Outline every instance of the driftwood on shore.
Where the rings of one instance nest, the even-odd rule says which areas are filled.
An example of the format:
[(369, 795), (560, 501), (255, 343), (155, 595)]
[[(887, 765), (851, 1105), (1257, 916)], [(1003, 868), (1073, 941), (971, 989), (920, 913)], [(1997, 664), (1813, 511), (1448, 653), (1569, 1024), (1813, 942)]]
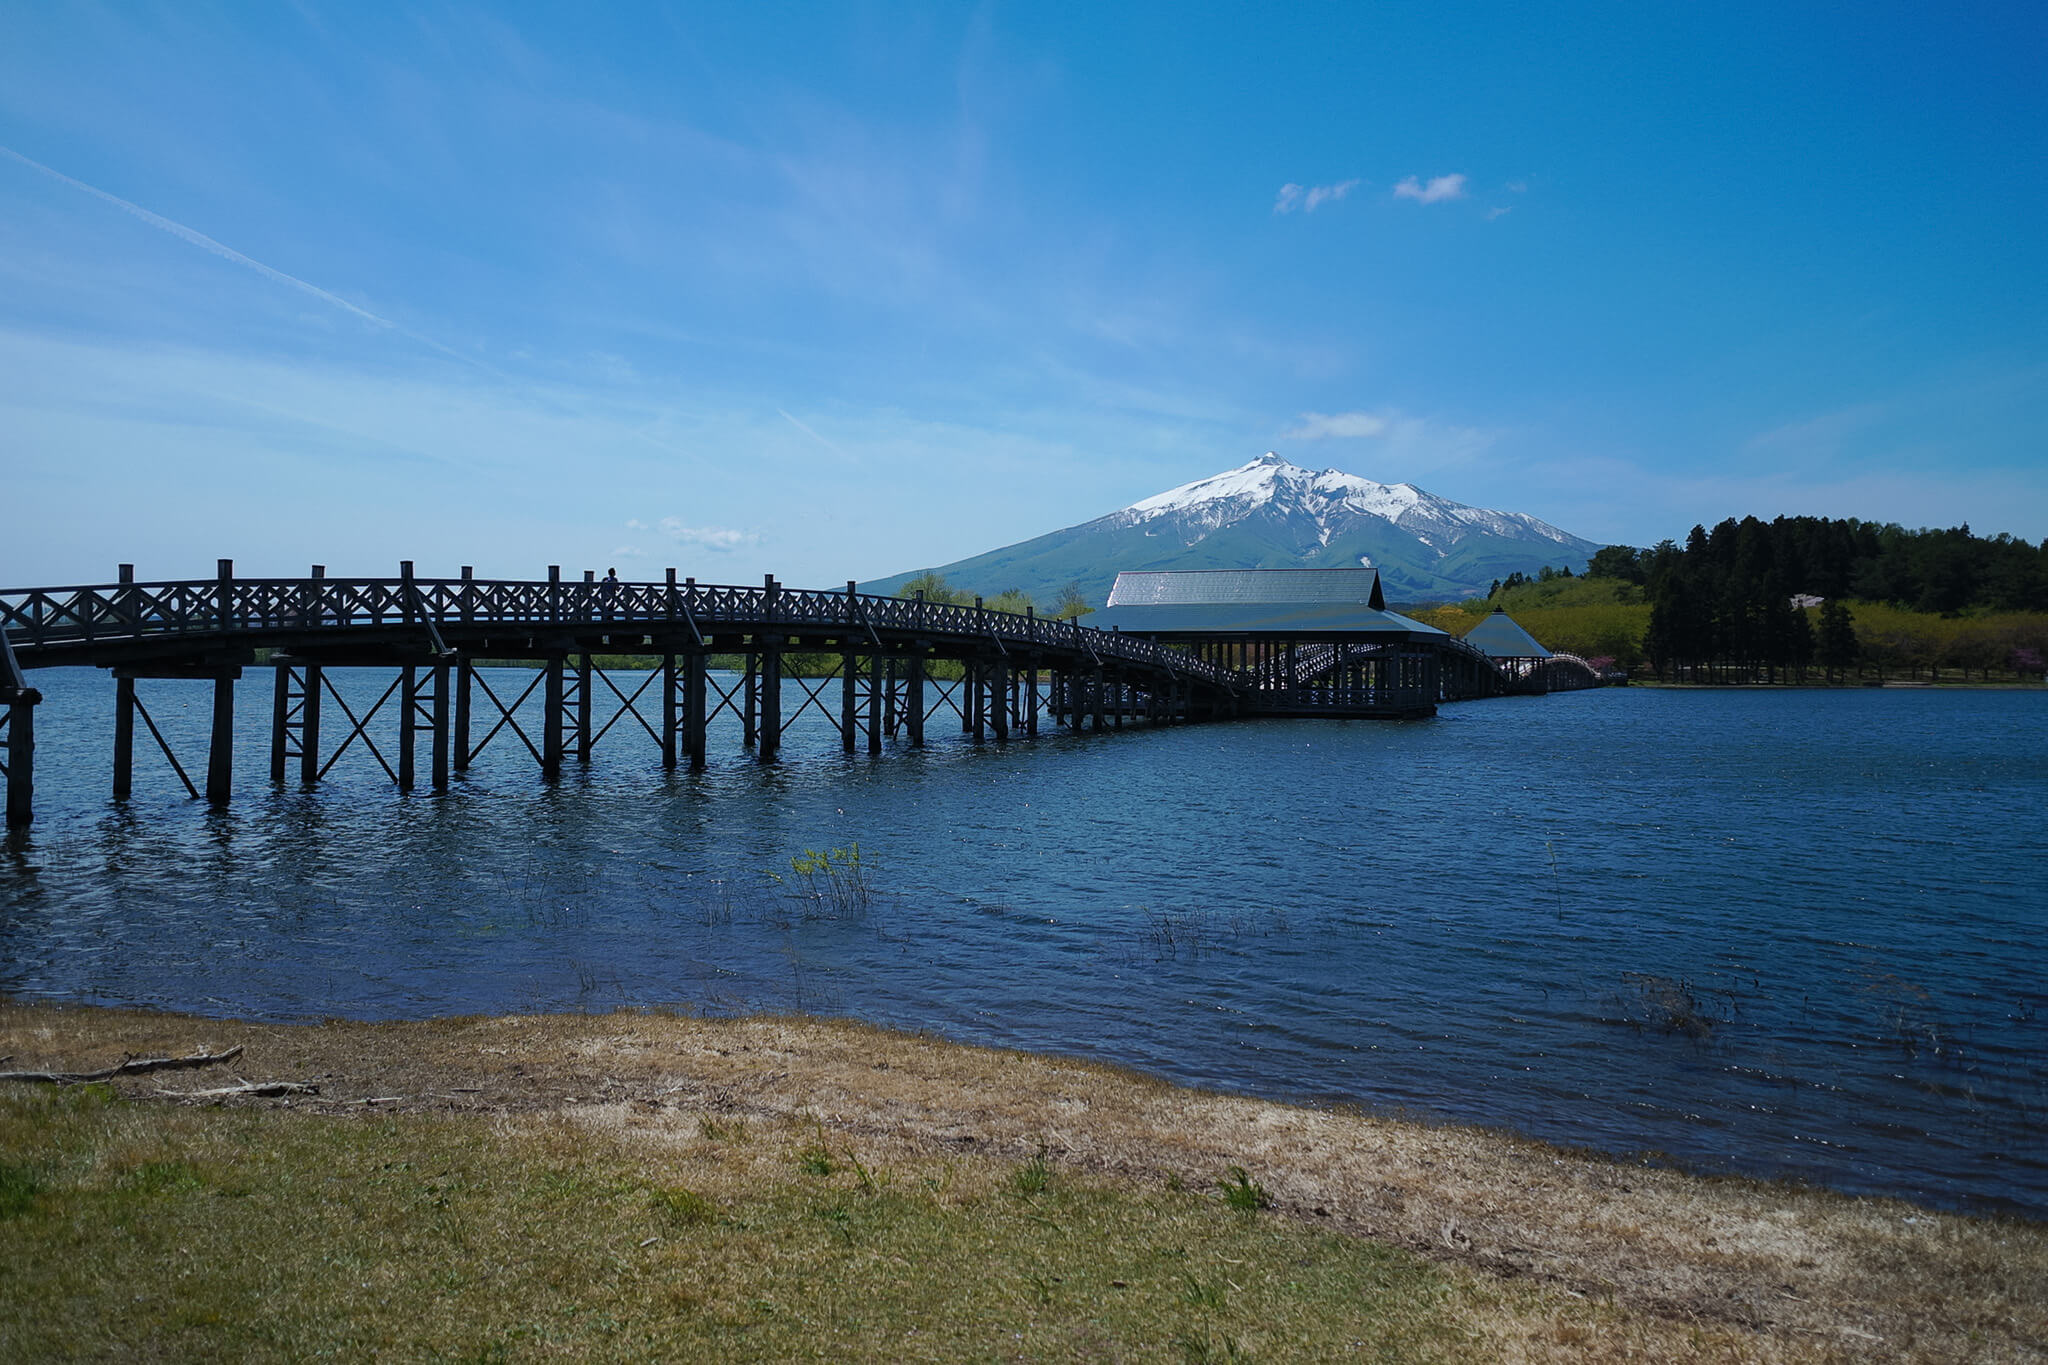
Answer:
[(101, 1082), (123, 1076), (147, 1074), (160, 1071), (197, 1068), (221, 1064), (237, 1058), (244, 1050), (242, 1045), (236, 1045), (218, 1053), (196, 1053), (181, 1057), (129, 1058), (114, 1066), (91, 1072), (0, 1071), (0, 1082), (8, 1081), (64, 1085)]
[(159, 1090), (155, 1093), (162, 1096), (181, 1099), (215, 1099), (235, 1097), (273, 1097), (295, 1095), (318, 1095), (319, 1085), (309, 1082), (275, 1081), (259, 1082), (243, 1081), (233, 1086), (193, 1091)]

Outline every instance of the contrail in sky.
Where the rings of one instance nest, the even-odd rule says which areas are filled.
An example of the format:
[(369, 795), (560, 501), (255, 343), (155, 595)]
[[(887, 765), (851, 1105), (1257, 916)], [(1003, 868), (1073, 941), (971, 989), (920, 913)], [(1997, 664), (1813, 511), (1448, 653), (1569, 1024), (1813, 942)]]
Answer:
[(471, 365), (501, 378), (506, 377), (496, 367), (358, 306), (352, 302), (249, 257), (204, 234), (60, 172), (0, 144), (0, 153), (52, 178), (113, 205), (147, 223), (219, 257), (248, 268), (269, 279), (298, 290), (360, 318), (378, 328), (387, 329), (456, 360)]
[(785, 410), (778, 408), (777, 412), (799, 430), (844, 459), (850, 460), (854, 459), (846, 451)]
[(149, 224), (222, 258), (247, 267), (274, 281), (300, 290), (377, 326), (399, 330), (396, 324), (327, 291), (255, 260), (206, 235), (62, 173), (0, 144), (0, 152), (33, 169), (115, 206)]

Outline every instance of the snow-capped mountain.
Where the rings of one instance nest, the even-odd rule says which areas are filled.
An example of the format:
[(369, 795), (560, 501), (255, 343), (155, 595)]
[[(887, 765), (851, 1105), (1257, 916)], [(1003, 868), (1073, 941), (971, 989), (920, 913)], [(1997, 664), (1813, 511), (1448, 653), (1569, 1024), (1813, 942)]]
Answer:
[[(1518, 570), (1532, 574), (1545, 565), (1580, 569), (1599, 546), (1527, 515), (1474, 507), (1444, 499), (1407, 483), (1384, 484), (1332, 469), (1310, 471), (1271, 453), (1245, 465), (1157, 494), (1087, 523), (938, 568), (952, 585), (990, 594), (1018, 587), (1048, 603), (1069, 582), (1078, 583), (1091, 604), (1100, 605), (1120, 570), (1282, 567), (1377, 567), (1388, 597), (1408, 603), (1483, 595), (1492, 580)], [(869, 585), (873, 591), (893, 591), (914, 574), (904, 574)]]

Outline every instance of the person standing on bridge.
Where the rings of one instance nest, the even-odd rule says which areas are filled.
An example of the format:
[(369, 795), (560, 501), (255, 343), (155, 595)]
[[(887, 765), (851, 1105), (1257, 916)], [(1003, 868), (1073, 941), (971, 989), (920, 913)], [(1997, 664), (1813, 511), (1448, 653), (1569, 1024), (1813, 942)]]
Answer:
[(608, 568), (605, 577), (600, 585), (600, 601), (603, 620), (608, 620), (612, 618), (620, 584), (615, 568)]

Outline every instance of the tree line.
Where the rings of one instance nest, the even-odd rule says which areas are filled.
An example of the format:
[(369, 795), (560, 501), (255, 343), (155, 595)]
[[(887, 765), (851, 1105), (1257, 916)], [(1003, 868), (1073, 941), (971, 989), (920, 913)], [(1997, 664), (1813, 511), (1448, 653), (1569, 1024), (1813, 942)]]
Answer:
[[(1916, 530), (1849, 519), (1781, 517), (1767, 523), (1753, 516), (1693, 528), (1683, 546), (1668, 539), (1647, 550), (1611, 545), (1594, 554), (1584, 576), (1619, 580), (1637, 586), (1651, 607), (1642, 650), (1660, 677), (1772, 681), (1819, 666), (1831, 675), (1858, 666), (1872, 651), (1872, 642), (1860, 639), (1850, 601), (1940, 616), (2048, 611), (2048, 539), (2038, 546), (2009, 536), (1975, 537), (1967, 527)], [(2040, 667), (2036, 642), (1989, 631), (1959, 666), (2032, 671)]]
[(926, 571), (903, 584), (896, 595), (907, 600), (922, 595), (926, 601), (952, 605), (973, 606), (979, 603), (989, 609), (1024, 614), (1029, 611), (1058, 620), (1069, 620), (1092, 612), (1094, 608), (1088, 604), (1077, 582), (1070, 582), (1062, 588), (1049, 611), (1038, 610), (1032, 595), (1012, 587), (984, 600), (967, 590), (955, 588), (937, 571)]

